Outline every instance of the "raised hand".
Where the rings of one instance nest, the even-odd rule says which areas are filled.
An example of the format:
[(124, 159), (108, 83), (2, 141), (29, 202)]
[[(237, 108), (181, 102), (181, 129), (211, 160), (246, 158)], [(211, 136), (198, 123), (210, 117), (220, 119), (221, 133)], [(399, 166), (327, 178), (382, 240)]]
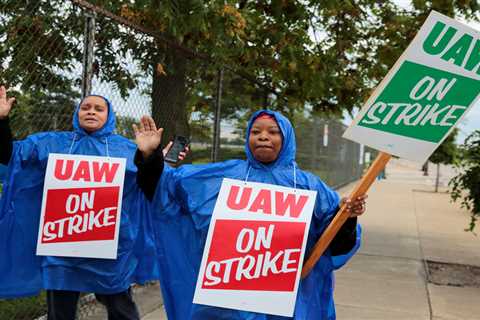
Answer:
[(3, 119), (7, 117), (15, 100), (15, 98), (7, 98), (6, 92), (6, 88), (2, 85), (1, 87), (0, 85), (0, 119)]
[(149, 116), (143, 116), (140, 122), (138, 127), (134, 124), (132, 125), (135, 135), (135, 141), (139, 150), (141, 151), (144, 158), (150, 156), (160, 144), (163, 131), (163, 128), (157, 129), (154, 120)]

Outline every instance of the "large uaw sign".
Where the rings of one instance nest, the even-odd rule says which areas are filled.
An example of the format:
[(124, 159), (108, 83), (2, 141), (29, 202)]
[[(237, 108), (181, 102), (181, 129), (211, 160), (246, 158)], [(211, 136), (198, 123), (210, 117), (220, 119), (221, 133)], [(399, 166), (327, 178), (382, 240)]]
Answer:
[(118, 236), (121, 216), (121, 207), (125, 169), (125, 159), (78, 155), (50, 154), (46, 172), (41, 215), (37, 245), (37, 255), (63, 256), (113, 259), (117, 257)]
[(208, 233), (193, 303), (286, 316), (293, 316), (301, 268), (312, 214), (316, 196), (316, 191), (303, 190), (258, 183), (224, 179), (214, 210)]
[(448, 134), (459, 122), (479, 98), (480, 86), (480, 33), (456, 21), (436, 12), (432, 12), (412, 42), (368, 100), (350, 128), (345, 132), (344, 137), (394, 155), (421, 162), (425, 161)]

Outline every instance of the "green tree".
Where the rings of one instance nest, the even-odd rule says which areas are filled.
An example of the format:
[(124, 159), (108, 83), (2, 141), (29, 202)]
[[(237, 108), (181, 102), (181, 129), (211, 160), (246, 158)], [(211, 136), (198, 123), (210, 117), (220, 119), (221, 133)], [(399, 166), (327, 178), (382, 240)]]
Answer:
[[(101, 25), (99, 33), (103, 35), (98, 42), (99, 52), (114, 64), (106, 65), (109, 72), (103, 74), (107, 80), (131, 79), (123, 83), (130, 85), (136, 81), (132, 74), (118, 68), (113, 73), (109, 70), (119, 63), (111, 57), (111, 49), (117, 42), (123, 52), (129, 51), (141, 64), (144, 71), (152, 77), (152, 112), (156, 121), (164, 126), (168, 137), (173, 132), (189, 135), (188, 118), (193, 109), (211, 115), (215, 90), (217, 69), (222, 66), (227, 69), (224, 76), (224, 97), (222, 105), (222, 119), (239, 119), (250, 110), (265, 106), (280, 110), (292, 116), (295, 110), (304, 108), (306, 102), (317, 111), (341, 116), (344, 110), (351, 111), (363, 101), (373, 88), (383, 77), (411, 40), (432, 8), (453, 17), (457, 12), (471, 18), (478, 7), (477, 2), (435, 1), (412, 1), (413, 9), (409, 11), (399, 8), (394, 1), (385, 1), (381, 4), (372, 0), (336, 1), (311, 0), (303, 1), (246, 1), (202, 1), (198, 0), (170, 1), (147, 0), (139, 1), (116, 1), (96, 0), (95, 3), (150, 30), (158, 31), (159, 36), (150, 41), (133, 33), (123, 32), (117, 24)], [(192, 48), (199, 59), (194, 59), (191, 52), (175, 49), (177, 46)], [(264, 86), (253, 85), (249, 79)]]
[(134, 134), (132, 125), (134, 124), (138, 124), (139, 120), (138, 122), (135, 118), (128, 116), (123, 116), (117, 115), (116, 118), (116, 133), (125, 137), (131, 138), (132, 139), (134, 138)]
[(83, 22), (77, 15), (72, 5), (68, 5), (59, 1), (1, 1), (0, 6), (0, 82), (14, 89), (13, 94), (17, 97), (17, 101), (12, 110), (11, 116), (13, 132), (16, 138), (22, 138), (33, 132), (53, 130), (67, 130), (71, 128), (71, 117), (74, 107), (74, 101), (80, 97), (78, 88), (79, 76), (74, 71), (77, 66), (74, 62), (81, 61), (82, 43), (78, 36), (83, 31)]
[(467, 209), (471, 214), (471, 219), (469, 228), (466, 230), (473, 231), (477, 220), (480, 215), (480, 130), (476, 130), (467, 138), (461, 148), (459, 159), (457, 165), (461, 172), (451, 180), (449, 184), (452, 189), (451, 196), (454, 201), (461, 200), (461, 207)]
[[(95, 67), (96, 75), (100, 80), (113, 82), (124, 98), (148, 76), (151, 80), (151, 87), (146, 91), (152, 97), (152, 112), (156, 121), (165, 128), (167, 138), (175, 133), (189, 135), (188, 120), (192, 112), (202, 112), (211, 119), (218, 67), (225, 68), (222, 119), (242, 119), (251, 110), (265, 105), (292, 115), (307, 104), (315, 111), (338, 116), (359, 106), (383, 77), (411, 40), (432, 8), (453, 17), (458, 14), (473, 19), (478, 9), (478, 1), (416, 0), (411, 2), (412, 9), (403, 9), (397, 6), (395, 1), (353, 0), (349, 1), (317, 0), (295, 1), (291, 0), (251, 1), (216, 0), (206, 1), (195, 0), (173, 1), (146, 0), (130, 1), (91, 0), (91, 2), (148, 30), (153, 30), (155, 36), (138, 33), (101, 15), (97, 15)], [(61, 92), (73, 97), (79, 85), (78, 65), (81, 61), (84, 14), (69, 1), (20, 1), (4, 0), (0, 5), (0, 14), (2, 18), (1, 33), (0, 65), (9, 67), (0, 76), (0, 80), (11, 85), (21, 85), (21, 92), (36, 91), (48, 97)], [(127, 62), (131, 58), (137, 63), (134, 68)]]
[(448, 165), (449, 164), (453, 164), (455, 160), (458, 153), (458, 149), (455, 141), (459, 130), (455, 128), (435, 151), (428, 160), (436, 164), (436, 175), (435, 192), (438, 192), (440, 172), (440, 164)]

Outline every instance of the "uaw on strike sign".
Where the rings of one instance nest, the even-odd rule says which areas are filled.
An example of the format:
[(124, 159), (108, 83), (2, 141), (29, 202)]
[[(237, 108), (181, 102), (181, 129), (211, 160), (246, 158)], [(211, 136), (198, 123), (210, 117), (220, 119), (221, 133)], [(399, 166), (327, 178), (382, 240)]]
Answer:
[(194, 303), (292, 317), (294, 308), (309, 227), (316, 197), (316, 191), (303, 190), (266, 184), (224, 179), (214, 210), (209, 228), (195, 292)]
[(58, 154), (50, 154), (48, 161), (45, 179), (41, 214), (37, 245), (37, 255), (80, 257), (115, 259), (117, 255), (118, 237), (120, 222), (123, 187), (126, 159), (120, 158)]
[(421, 162), (425, 161), (449, 133), (475, 104), (480, 96), (480, 36), (479, 32), (437, 12), (432, 11), (412, 42), (374, 92), (346, 132), (344, 137), (394, 155)]

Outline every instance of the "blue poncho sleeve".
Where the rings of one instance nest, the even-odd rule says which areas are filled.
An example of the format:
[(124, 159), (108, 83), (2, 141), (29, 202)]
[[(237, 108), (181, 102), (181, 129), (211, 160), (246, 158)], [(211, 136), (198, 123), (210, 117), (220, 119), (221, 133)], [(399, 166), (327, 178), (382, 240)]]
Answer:
[[(0, 298), (9, 298), (36, 295), (42, 289), (41, 257), (35, 255), (39, 220), (38, 209), (41, 204), (41, 196), (39, 196), (43, 185), (43, 174), (44, 170), (39, 162), (35, 144), (31, 137), (23, 141), (15, 142), (11, 159), (9, 163), (0, 201), (0, 251), (4, 257), (0, 265)], [(32, 168), (26, 171), (21, 169), (28, 164)]]

